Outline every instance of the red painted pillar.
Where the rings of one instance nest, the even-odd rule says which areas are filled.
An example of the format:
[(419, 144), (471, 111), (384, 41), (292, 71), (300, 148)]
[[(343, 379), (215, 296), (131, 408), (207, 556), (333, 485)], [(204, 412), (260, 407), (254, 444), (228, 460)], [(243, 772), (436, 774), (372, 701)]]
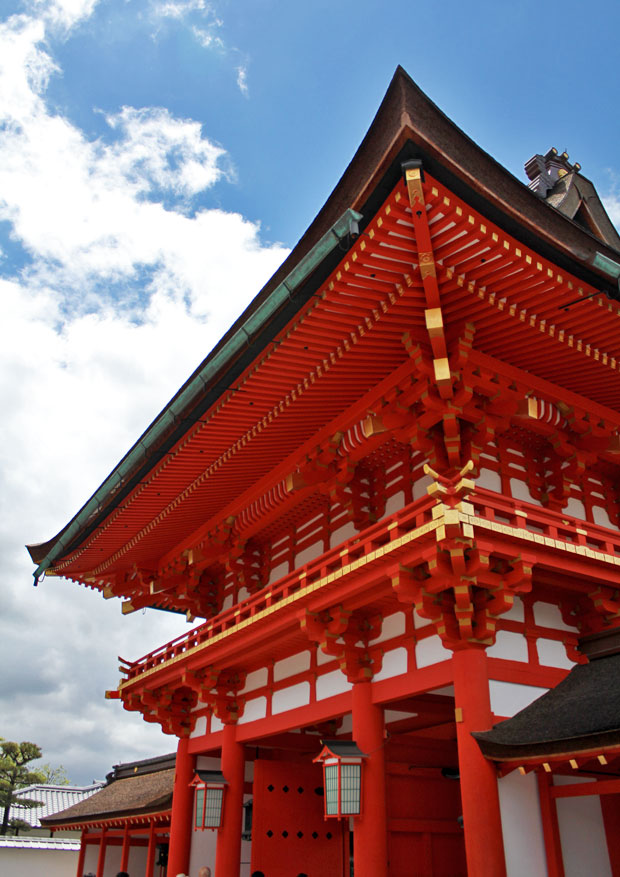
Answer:
[(104, 827), (101, 832), (101, 836), (100, 840), (98, 860), (97, 865), (96, 877), (103, 877), (105, 864), (106, 845), (107, 845), (106, 829)]
[(169, 852), (167, 873), (175, 876), (180, 873), (188, 873), (189, 865), (193, 810), (193, 789), (189, 786), (194, 776), (195, 758), (188, 753), (189, 737), (181, 737), (179, 741), (177, 752), (171, 818)]
[(152, 821), (150, 825), (147, 854), (147, 862), (146, 866), (145, 877), (153, 877), (153, 873), (155, 864), (156, 844), (156, 838), (155, 823)]
[(552, 798), (550, 792), (552, 784), (548, 775), (538, 772), (537, 776), (543, 833), (547, 865), (547, 877), (565, 877), (557, 811), (555, 799)]
[(483, 756), (477, 742), (470, 734), (475, 731), (488, 730), (492, 724), (486, 654), (483, 648), (468, 648), (454, 652), (452, 660), (454, 675), (457, 738), (468, 877), (505, 877), (506, 873), (497, 778), (494, 765)]
[(130, 841), (129, 826), (127, 823), (124, 828), (120, 868), (121, 871), (128, 871), (128, 865), (130, 849)]
[(231, 877), (238, 877), (240, 870), (241, 844), (245, 763), (244, 747), (236, 740), (236, 724), (230, 723), (224, 725), (221, 758), (222, 772), (228, 784), (225, 792), (222, 825), (218, 832), (216, 854), (215, 873)]
[(83, 877), (84, 869), (84, 865), (86, 849), (86, 841), (85, 836), (86, 832), (84, 830), (81, 835), (81, 841), (79, 854), (78, 858), (77, 873), (76, 871), (77, 877)]
[(368, 681), (354, 683), (352, 694), (353, 739), (361, 750), (369, 756), (362, 763), (362, 811), (360, 817), (354, 817), (354, 865), (355, 877), (388, 877), (387, 845), (386, 785), (384, 720), (383, 709), (372, 702), (372, 684)]

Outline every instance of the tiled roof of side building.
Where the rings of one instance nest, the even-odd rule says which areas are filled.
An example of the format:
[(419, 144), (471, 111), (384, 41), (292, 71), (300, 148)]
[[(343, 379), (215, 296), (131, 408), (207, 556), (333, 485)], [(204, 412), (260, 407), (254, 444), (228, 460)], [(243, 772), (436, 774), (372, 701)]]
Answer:
[(95, 782), (88, 786), (82, 786), (43, 784), (32, 785), (18, 790), (15, 796), (42, 802), (41, 806), (31, 808), (21, 807), (15, 803), (11, 808), (11, 816), (29, 823), (32, 828), (41, 827), (41, 818), (49, 816), (76, 804), (92, 795), (104, 786), (103, 782)]

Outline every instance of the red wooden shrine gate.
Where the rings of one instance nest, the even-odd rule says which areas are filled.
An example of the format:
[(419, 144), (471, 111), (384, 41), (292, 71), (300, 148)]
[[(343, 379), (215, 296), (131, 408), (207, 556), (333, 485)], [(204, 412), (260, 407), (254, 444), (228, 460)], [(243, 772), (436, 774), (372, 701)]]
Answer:
[[(260, 760), (255, 760), (251, 871), (259, 870), (269, 877), (295, 877), (302, 872), (311, 877), (348, 877), (352, 872), (350, 861), (355, 835), (355, 819), (351, 839), (347, 820), (324, 819), (323, 782), (321, 767), (312, 763)], [(394, 760), (389, 757), (387, 771), (389, 846), (389, 877), (467, 877), (463, 832), (458, 820), (461, 810), (459, 782), (442, 775), (438, 768), (413, 767), (394, 753)]]
[(259, 760), (254, 763), (254, 796), (252, 838), (252, 871), (259, 870), (272, 877), (296, 877), (301, 871), (310, 877), (339, 876), (348, 874), (349, 852), (348, 828), (344, 821), (324, 818), (322, 766), (311, 763)]

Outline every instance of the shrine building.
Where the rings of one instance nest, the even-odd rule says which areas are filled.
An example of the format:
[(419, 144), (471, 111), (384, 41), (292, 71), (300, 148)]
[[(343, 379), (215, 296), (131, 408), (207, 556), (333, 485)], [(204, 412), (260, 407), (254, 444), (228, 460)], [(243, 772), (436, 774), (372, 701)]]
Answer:
[[(167, 842), (168, 877), (212, 866), (215, 877), (245, 877), (258, 870), (268, 877), (461, 877), (605, 877), (620, 874), (620, 242), (593, 186), (566, 154), (553, 149), (526, 162), (529, 185), (512, 176), (452, 123), (399, 67), (362, 144), (322, 209), (282, 266), (76, 516), (48, 543), (29, 546), (36, 576), (63, 576), (120, 602), (123, 615), (148, 607), (184, 612), (195, 627), (149, 654), (121, 660), (122, 682), (107, 694), (178, 740), (173, 797), (158, 843)], [(98, 825), (97, 877), (114, 874), (105, 851), (118, 843), (113, 822)], [(144, 877), (157, 875), (150, 855)]]

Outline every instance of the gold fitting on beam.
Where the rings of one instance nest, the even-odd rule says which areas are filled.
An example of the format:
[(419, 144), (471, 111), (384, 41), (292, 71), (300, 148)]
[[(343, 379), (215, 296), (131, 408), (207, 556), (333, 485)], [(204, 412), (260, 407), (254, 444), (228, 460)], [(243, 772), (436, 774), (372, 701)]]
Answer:
[(449, 362), (447, 358), (442, 358), (438, 359), (434, 359), (433, 362), (435, 379), (438, 384), (443, 384), (450, 383), (451, 379)]
[(127, 615), (137, 611), (130, 600), (122, 602), (121, 606), (121, 610), (123, 615)]
[(442, 312), (441, 308), (431, 308), (425, 310), (425, 317), (426, 327), (431, 338), (436, 337), (443, 337), (443, 330), (444, 328)]
[(362, 430), (364, 437), (368, 439), (376, 435), (386, 432), (387, 428), (384, 424), (381, 417), (375, 414), (369, 414), (362, 422)]
[(436, 268), (433, 252), (420, 252), (418, 255), (421, 278), (424, 280), (428, 276), (436, 277)]

